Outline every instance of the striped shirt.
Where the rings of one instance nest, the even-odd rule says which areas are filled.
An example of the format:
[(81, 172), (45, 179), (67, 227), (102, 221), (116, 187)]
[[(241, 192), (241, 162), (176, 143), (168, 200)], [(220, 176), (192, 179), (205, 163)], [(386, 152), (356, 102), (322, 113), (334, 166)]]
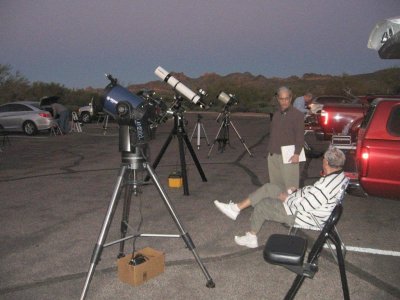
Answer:
[(297, 212), (295, 223), (302, 227), (314, 227), (318, 226), (310, 215), (311, 212), (317, 220), (319, 224), (323, 226), (326, 221), (329, 217), (333, 209), (336, 205), (338, 201), (337, 197), (343, 184), (346, 184), (348, 180), (343, 171), (338, 171), (322, 177), (313, 185), (304, 187), (298, 190), (294, 193), (288, 196), (284, 203), (285, 208), (288, 215), (293, 215)]

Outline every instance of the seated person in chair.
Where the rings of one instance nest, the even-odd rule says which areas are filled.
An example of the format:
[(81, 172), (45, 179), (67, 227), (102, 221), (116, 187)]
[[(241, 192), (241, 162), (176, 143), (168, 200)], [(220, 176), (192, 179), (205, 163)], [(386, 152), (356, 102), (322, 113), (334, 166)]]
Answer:
[[(317, 210), (319, 213), (314, 215), (322, 226), (325, 223), (335, 206), (337, 201), (336, 197), (342, 186), (347, 180), (342, 169), (345, 161), (345, 155), (341, 150), (331, 146), (324, 154), (322, 165), (323, 171), (323, 176), (314, 184), (297, 190), (291, 189), (285, 191), (283, 187), (269, 183), (265, 184), (242, 201), (236, 204), (231, 202), (227, 204), (215, 200), (214, 203), (219, 210), (231, 219), (236, 220), (241, 210), (253, 206), (254, 209), (250, 219), (250, 231), (243, 236), (235, 236), (235, 242), (239, 245), (254, 248), (258, 247), (257, 234), (266, 220), (289, 224), (295, 223), (303, 227), (316, 226), (314, 221), (307, 212)], [(297, 211), (296, 219), (294, 215)]]

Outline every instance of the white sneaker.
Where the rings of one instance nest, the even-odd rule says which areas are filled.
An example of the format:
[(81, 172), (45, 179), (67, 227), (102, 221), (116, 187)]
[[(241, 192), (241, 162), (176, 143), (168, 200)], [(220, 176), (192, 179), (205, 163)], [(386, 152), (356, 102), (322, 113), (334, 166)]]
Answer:
[(215, 200), (214, 203), (217, 208), (224, 214), (230, 218), (230, 219), (235, 220), (240, 212), (240, 211), (235, 204), (231, 201), (228, 204), (222, 203), (217, 200)]
[(236, 244), (250, 248), (257, 248), (258, 246), (257, 236), (247, 232), (246, 235), (242, 236), (235, 236), (234, 241), (235, 239)]

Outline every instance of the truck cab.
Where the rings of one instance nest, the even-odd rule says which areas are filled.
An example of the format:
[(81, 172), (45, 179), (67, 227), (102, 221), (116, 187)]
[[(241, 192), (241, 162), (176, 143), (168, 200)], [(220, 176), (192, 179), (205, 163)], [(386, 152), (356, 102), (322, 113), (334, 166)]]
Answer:
[(395, 198), (400, 199), (400, 99), (379, 98), (372, 102), (362, 123), (358, 132), (356, 160), (359, 174), (359, 182), (363, 190), (369, 195), (390, 198)]

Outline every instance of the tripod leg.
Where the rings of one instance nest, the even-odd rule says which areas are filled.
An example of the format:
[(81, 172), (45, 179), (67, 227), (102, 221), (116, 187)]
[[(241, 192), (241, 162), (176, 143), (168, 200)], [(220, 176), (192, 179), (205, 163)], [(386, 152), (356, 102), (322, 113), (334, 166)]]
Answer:
[(191, 136), (190, 140), (192, 140), (194, 135), (196, 131), (196, 127), (198, 126), (198, 122), (195, 127), (194, 128), (194, 129)]
[(238, 131), (233, 124), (231, 120), (230, 123), (230, 124), (236, 133), (236, 134), (246, 150), (252, 158), (253, 154), (250, 151), (249, 149), (240, 135)]
[(100, 260), (103, 248), (112, 220), (116, 207), (118, 203), (118, 198), (120, 193), (120, 189), (123, 181), (127, 166), (122, 166), (113, 192), (111, 200), (109, 204), (107, 212), (105, 217), (103, 223), (97, 242), (93, 250), (92, 257), (91, 255), (90, 265), (84, 286), (81, 296), (81, 300), (85, 299), (89, 286), (95, 270), (96, 266)]
[(212, 145), (211, 146), (210, 151), (209, 149), (208, 155), (207, 157), (209, 158), (211, 154), (213, 148), (215, 144), (218, 140), (218, 137), (223, 127), (224, 123), (222, 123), (216, 135)]
[[(164, 154), (172, 139), (175, 129), (175, 127), (168, 137), (161, 149), (153, 164), (153, 168), (155, 169), (158, 165), (162, 158), (162, 157)], [(150, 178), (148, 174), (143, 181), (148, 181)]]
[(146, 163), (146, 168), (163, 200), (166, 207), (177, 227), (181, 234), (182, 238), (186, 244), (187, 248), (191, 251), (195, 259), (206, 278), (207, 281), (206, 286), (210, 288), (214, 288), (215, 284), (201, 260), (195, 249), (195, 246), (189, 234), (184, 230), (182, 225), (179, 220), (169, 199), (165, 191), (161, 185), (153, 169)]
[[(125, 238), (128, 228), (128, 224), (131, 201), (132, 191), (133, 190), (132, 185), (131, 186), (130, 184), (126, 186), (124, 191), (125, 195), (124, 196), (124, 200), (122, 216), (120, 231), (121, 233), (121, 239)], [(124, 249), (125, 241), (120, 241), (120, 246), (119, 253), (117, 257), (120, 258), (125, 256)]]
[(187, 178), (186, 163), (185, 158), (183, 141), (181, 132), (179, 133), (177, 137), (178, 137), (179, 148), (179, 152), (181, 165), (181, 171), (183, 183), (184, 193), (184, 195), (189, 195), (188, 179)]
[(193, 148), (187, 136), (188, 135), (183, 135), (183, 139), (185, 140), (186, 144), (187, 147), (197, 168), (199, 173), (201, 177), (203, 182), (207, 182), (207, 180), (204, 172), (199, 161)]
[(207, 135), (203, 124), (201, 124), (201, 128), (202, 128), (206, 139), (207, 145), (210, 146), (209, 140)]
[(197, 130), (198, 128), (197, 135), (197, 149), (200, 149), (200, 145), (201, 133), (201, 126), (200, 128), (201, 123), (198, 123), (198, 127)]

